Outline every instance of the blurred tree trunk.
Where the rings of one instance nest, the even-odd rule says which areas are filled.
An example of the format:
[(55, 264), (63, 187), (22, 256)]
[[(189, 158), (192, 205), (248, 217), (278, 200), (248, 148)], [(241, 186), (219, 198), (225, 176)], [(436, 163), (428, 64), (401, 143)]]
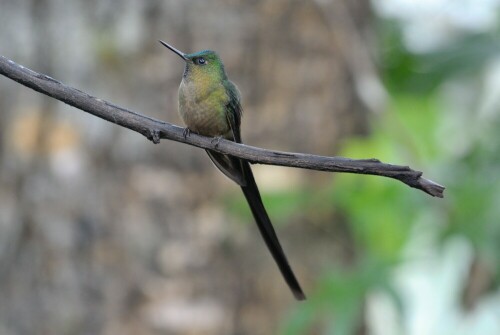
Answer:
[[(274, 334), (285, 312), (295, 304), (249, 216), (238, 218), (227, 211), (221, 199), (226, 196), (242, 197), (236, 188), (215, 170), (201, 150), (168, 142), (154, 147), (139, 137), (10, 83), (0, 79), (0, 157), (0, 334)], [(7, 28), (0, 33), (0, 45), (5, 55), (97, 96), (157, 117), (180, 123), (176, 113), (176, 95), (183, 64), (156, 44), (160, 37), (187, 52), (208, 48), (219, 51), (229, 74), (244, 94), (243, 140), (262, 147), (333, 155), (344, 137), (367, 132), (367, 110), (380, 108), (377, 99), (360, 89), (367, 78), (377, 82), (369, 51), (371, 19), (369, 1), (212, 1), (84, 1), (29, 0), (16, 2), (1, 1), (0, 18)], [(347, 227), (333, 218), (333, 211), (321, 214), (304, 212), (278, 227), (278, 233), (306, 291), (311, 292), (319, 275), (335, 258), (348, 264), (355, 261), (356, 251)], [(256, 167), (257, 179), (263, 193), (286, 189), (318, 188), (330, 183), (331, 175), (271, 167)]]

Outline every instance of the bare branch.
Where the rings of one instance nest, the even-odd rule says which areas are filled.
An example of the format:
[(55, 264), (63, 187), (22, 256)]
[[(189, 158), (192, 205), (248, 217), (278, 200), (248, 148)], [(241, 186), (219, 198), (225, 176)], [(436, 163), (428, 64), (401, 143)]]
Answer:
[(77, 89), (65, 85), (49, 76), (35, 72), (0, 55), (0, 74), (41, 93), (47, 95), (86, 112), (108, 121), (137, 132), (143, 135), (154, 143), (159, 143), (161, 139), (168, 139), (242, 158), (254, 163), (302, 168), (314, 170), (334, 172), (343, 172), (383, 176), (399, 180), (409, 186), (423, 191), (435, 197), (443, 198), (444, 187), (432, 181), (422, 177), (422, 172), (413, 170), (407, 166), (401, 166), (382, 163), (376, 159), (366, 159), (358, 160), (339, 157), (330, 157), (299, 153), (284, 152), (268, 150), (236, 143), (222, 139), (217, 143), (212, 142), (211, 138), (198, 135), (193, 133), (185, 139), (183, 135), (183, 128), (139, 114), (90, 95)]

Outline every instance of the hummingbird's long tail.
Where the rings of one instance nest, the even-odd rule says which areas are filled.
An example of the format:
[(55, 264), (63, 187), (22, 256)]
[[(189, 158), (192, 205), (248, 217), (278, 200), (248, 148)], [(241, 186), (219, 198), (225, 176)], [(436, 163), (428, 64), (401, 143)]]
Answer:
[(242, 160), (242, 167), (246, 183), (246, 185), (241, 187), (257, 224), (260, 232), (266, 244), (277, 264), (284, 278), (291, 290), (297, 300), (305, 300), (306, 298), (301, 288), (299, 283), (294, 274), (289, 264), (264, 206), (250, 166), (248, 162)]

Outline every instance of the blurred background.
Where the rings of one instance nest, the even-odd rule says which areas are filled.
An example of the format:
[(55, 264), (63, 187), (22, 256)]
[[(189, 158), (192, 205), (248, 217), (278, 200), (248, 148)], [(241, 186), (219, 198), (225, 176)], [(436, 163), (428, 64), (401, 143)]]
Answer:
[(446, 186), (445, 199), (436, 199), (393, 180), (378, 177), (324, 173), (272, 166), (254, 166), (256, 179), (285, 250), (309, 299), (305, 304), (294, 301), (259, 234), (239, 188), (217, 171), (202, 150), (166, 140), (155, 146), (140, 135), (101, 120), (16, 84), (7, 78), (0, 78), (0, 334), (360, 334), (387, 335), (500, 334), (500, 179), (497, 174), (500, 161), (500, 0), (400, 0), (230, 1), (0, 0), (0, 54), (88, 93), (149, 116), (177, 124), (177, 89), (183, 70), (183, 61), (156, 42), (160, 38), (187, 52), (215, 49), (224, 60), (227, 72), (243, 93), (244, 116), (241, 132), (246, 143), (272, 149), (359, 158), (375, 158), (424, 171), (426, 177)]

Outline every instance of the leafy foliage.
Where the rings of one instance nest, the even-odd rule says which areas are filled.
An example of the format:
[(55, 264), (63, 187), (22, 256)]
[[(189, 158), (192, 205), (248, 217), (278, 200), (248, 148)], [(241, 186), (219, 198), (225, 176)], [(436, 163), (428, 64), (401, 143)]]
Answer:
[[(465, 84), (478, 76), (465, 77), (482, 66), (499, 48), (498, 40), (492, 43), (491, 36), (468, 36), (446, 50), (426, 55), (411, 54), (403, 48), (394, 26), (389, 23), (381, 41), (392, 48), (383, 57), (383, 77), (391, 93), (390, 107), (384, 114), (373, 122), (373, 133), (368, 138), (351, 138), (344, 144), (341, 155), (354, 158), (376, 158), (398, 164), (406, 163), (425, 172), (427, 177), (443, 183), (447, 188), (444, 200), (431, 199), (421, 193), (409, 191), (405, 186), (387, 179), (343, 174), (337, 175), (329, 191), (332, 202), (348, 221), (354, 233), (354, 240), (359, 252), (355, 267), (349, 268), (335, 267), (317, 283), (317, 290), (308, 303), (295, 309), (283, 329), (283, 335), (305, 334), (319, 323), (325, 334), (353, 334), (359, 324), (367, 293), (381, 289), (391, 297), (403, 318), (405, 303), (391, 283), (391, 270), (402, 261), (407, 241), (412, 237), (414, 225), (431, 220), (433, 233), (439, 235), (443, 244), (450, 236), (460, 236), (473, 245), (479, 258), (486, 261), (499, 278), (500, 228), (498, 221), (500, 214), (500, 180), (497, 176), (500, 159), (500, 114), (482, 120), (471, 117), (471, 112), (459, 113), (448, 109), (437, 89), (454, 78)], [(458, 125), (450, 138), (443, 129), (450, 128), (450, 124)], [(451, 143), (456, 137), (460, 140)]]

